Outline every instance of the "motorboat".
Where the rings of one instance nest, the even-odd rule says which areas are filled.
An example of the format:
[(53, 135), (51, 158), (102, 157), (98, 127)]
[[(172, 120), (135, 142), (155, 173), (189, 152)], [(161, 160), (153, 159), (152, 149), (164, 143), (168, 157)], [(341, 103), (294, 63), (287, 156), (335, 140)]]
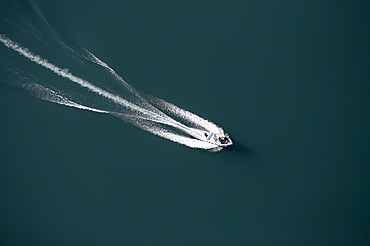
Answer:
[(216, 145), (220, 147), (225, 147), (233, 145), (233, 143), (230, 137), (226, 136), (219, 136), (216, 134), (212, 132), (209, 132), (204, 134), (205, 138), (205, 142), (206, 141), (212, 144)]

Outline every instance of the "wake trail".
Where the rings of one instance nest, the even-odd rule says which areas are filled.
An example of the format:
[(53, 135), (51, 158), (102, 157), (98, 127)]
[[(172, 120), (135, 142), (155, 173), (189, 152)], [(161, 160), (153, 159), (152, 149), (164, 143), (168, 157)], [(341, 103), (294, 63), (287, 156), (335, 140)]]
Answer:
[[(150, 111), (126, 100), (119, 96), (95, 86), (88, 81), (74, 75), (66, 68), (63, 69), (57, 66), (45, 59), (35, 54), (28, 49), (21, 46), (7, 37), (3, 34), (0, 34), (0, 41), (7, 47), (15, 51), (19, 54), (27, 58), (31, 61), (51, 71), (56, 74), (73, 82), (91, 91), (112, 101), (117, 104), (137, 112), (143, 116), (145, 116), (141, 118), (145, 119), (149, 118), (152, 121), (174, 127), (198, 139), (202, 139), (204, 131), (186, 126), (163, 113), (163, 116)], [(102, 113), (110, 113), (112, 112), (99, 110), (89, 107), (87, 107), (65, 99), (57, 98), (53, 100), (58, 103), (83, 109), (86, 109)], [(109, 67), (94, 56), (93, 55), (94, 61), (114, 72)], [(184, 113), (189, 117), (190, 112)], [(156, 132), (155, 135), (161, 135), (160, 133)], [(48, 89), (43, 87), (43, 91)], [(179, 108), (175, 109), (180, 112)], [(205, 122), (211, 123), (207, 121), (203, 120)], [(194, 118), (194, 115), (190, 116)]]
[(111, 100), (123, 106), (131, 109), (148, 116), (160, 123), (169, 124), (173, 126), (177, 126), (182, 127), (180, 123), (173, 121), (168, 122), (168, 119), (165, 119), (161, 116), (142, 108), (137, 105), (130, 102), (120, 97), (95, 86), (89, 82), (70, 73), (68, 69), (64, 69), (60, 68), (43, 58), (39, 56), (34, 54), (26, 48), (22, 47), (8, 38), (4, 34), (0, 35), (0, 40), (6, 47), (10, 48), (32, 61), (50, 70), (56, 74), (80, 85), (99, 95)]
[(144, 114), (152, 117), (159, 120), (162, 120), (162, 117), (140, 107), (118, 96), (97, 87), (85, 80), (76, 76), (69, 72), (66, 68), (64, 69), (60, 68), (37, 55), (34, 54), (26, 48), (22, 47), (5, 36), (6, 35), (0, 34), (0, 40), (6, 47), (10, 48), (32, 61), (50, 70), (56, 74), (78, 84), (83, 87), (84, 87), (97, 94), (105, 97), (123, 106), (127, 107)]

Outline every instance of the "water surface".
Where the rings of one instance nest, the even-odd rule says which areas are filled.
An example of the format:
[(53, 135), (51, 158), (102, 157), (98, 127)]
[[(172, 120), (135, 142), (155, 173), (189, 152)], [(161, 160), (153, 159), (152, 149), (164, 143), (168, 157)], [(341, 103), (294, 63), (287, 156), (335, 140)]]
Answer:
[[(0, 217), (1, 243), (6, 245), (73, 244), (144, 244), (160, 243), (173, 245), (208, 244), (349, 244), (366, 245), (369, 241), (369, 96), (369, 5), (364, 2), (330, 1), (324, 3), (208, 1), (137, 3), (106, 1), (37, 1), (40, 11), (62, 39), (88, 50), (105, 62), (129, 83), (145, 92), (174, 103), (218, 124), (228, 131), (237, 144), (216, 154), (189, 148), (155, 136), (111, 116), (59, 105), (38, 99), (4, 81), (0, 82), (1, 118), (0, 162), (1, 174)], [(18, 41), (27, 48), (27, 40)], [(29, 4), (22, 7), (29, 14)]]

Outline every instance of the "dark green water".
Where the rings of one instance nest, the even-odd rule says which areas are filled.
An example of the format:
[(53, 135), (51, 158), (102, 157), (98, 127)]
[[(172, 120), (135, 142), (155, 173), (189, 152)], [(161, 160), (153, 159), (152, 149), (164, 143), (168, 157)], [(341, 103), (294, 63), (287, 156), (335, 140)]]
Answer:
[[(180, 145), (145, 132), (111, 116), (72, 108), (40, 100), (9, 84), (0, 82), (0, 176), (0, 244), (5, 245), (140, 245), (144, 244), (175, 245), (303, 245), (367, 245), (370, 241), (370, 169), (369, 114), (370, 50), (369, 41), (370, 5), (365, 1), (330, 1), (320, 2), (290, 1), (173, 1), (133, 2), (101, 1), (37, 0), (37, 4), (45, 17), (61, 36), (90, 51), (110, 66), (133, 86), (189, 110), (222, 126), (236, 142), (235, 146), (213, 154)], [(0, 52), (1, 60), (8, 59)]]

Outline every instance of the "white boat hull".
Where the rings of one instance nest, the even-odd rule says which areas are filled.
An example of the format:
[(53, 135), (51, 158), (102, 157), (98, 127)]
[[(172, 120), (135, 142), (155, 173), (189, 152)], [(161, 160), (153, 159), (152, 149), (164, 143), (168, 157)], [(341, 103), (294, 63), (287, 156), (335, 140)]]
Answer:
[(225, 136), (218, 136), (214, 133), (210, 132), (205, 134), (205, 139), (206, 141), (219, 147), (225, 147), (233, 145), (233, 143), (231, 139), (229, 137)]

